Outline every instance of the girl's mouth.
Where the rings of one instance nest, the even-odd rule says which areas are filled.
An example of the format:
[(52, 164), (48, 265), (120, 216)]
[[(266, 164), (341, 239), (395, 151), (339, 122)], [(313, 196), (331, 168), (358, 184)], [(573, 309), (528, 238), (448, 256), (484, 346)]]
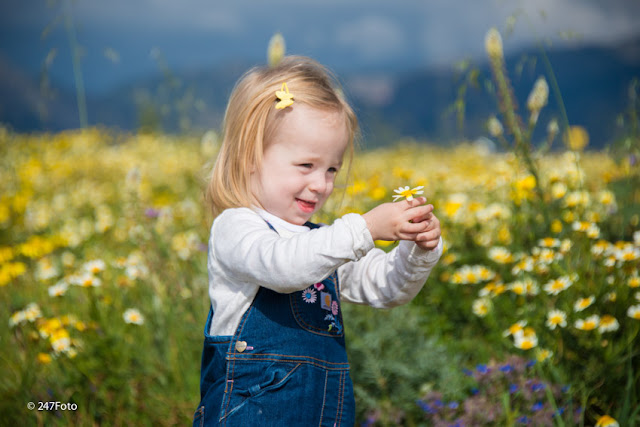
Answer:
[(306, 213), (311, 213), (315, 210), (316, 202), (311, 202), (300, 199), (296, 199), (298, 206), (300, 210)]

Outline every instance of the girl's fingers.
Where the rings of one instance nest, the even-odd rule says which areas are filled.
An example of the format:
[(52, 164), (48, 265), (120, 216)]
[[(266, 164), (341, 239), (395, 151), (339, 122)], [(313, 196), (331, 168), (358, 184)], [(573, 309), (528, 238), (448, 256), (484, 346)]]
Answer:
[(438, 229), (433, 229), (435, 230), (425, 231), (427, 232), (418, 233), (415, 238), (415, 242), (420, 242), (435, 241), (437, 245), (437, 243), (441, 235), (440, 230)]
[(433, 241), (417, 242), (421, 248), (428, 250), (432, 250), (436, 248), (439, 242), (438, 240), (431, 240)]
[(415, 223), (427, 221), (430, 221), (434, 216), (432, 212), (428, 212), (427, 214), (416, 217), (411, 219), (411, 221)]
[(402, 232), (398, 234), (399, 238), (399, 240), (416, 241), (418, 234), (416, 233), (402, 233)]
[(400, 232), (403, 233), (416, 234), (427, 231), (428, 229), (428, 224), (424, 222), (415, 223), (411, 223), (407, 222), (401, 227)]
[(425, 204), (427, 199), (424, 197), (417, 197), (410, 201), (407, 201), (410, 207), (415, 207)]
[(433, 205), (421, 205), (409, 209), (405, 212), (405, 216), (407, 220), (412, 220), (415, 222), (421, 222), (419, 221), (415, 221), (416, 218), (424, 218), (428, 216), (434, 210)]

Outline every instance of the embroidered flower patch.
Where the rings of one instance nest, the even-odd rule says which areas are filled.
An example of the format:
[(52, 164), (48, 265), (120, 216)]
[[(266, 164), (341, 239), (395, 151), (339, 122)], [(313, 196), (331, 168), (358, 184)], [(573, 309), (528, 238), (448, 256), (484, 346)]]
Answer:
[(302, 299), (307, 303), (315, 303), (317, 300), (317, 295), (316, 290), (311, 287), (308, 288), (302, 292)]

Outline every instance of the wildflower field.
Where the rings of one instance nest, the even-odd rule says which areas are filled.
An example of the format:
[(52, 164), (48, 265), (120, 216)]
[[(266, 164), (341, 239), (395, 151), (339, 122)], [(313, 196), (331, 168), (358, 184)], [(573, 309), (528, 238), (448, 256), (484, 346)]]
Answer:
[[(527, 121), (519, 116), (504, 66), (500, 34), (490, 29), (485, 42), (491, 65), (500, 115), (488, 118), (487, 133), (503, 147), (497, 152), (490, 144), (453, 141), (446, 147), (408, 140), (375, 150), (361, 150), (339, 176), (336, 190), (314, 221), (328, 223), (349, 212), (362, 213), (397, 196), (396, 188), (422, 190), (440, 220), (446, 250), (420, 294), (408, 305), (390, 310), (348, 305), (343, 312), (360, 426), (598, 425), (640, 425), (640, 148), (637, 81), (629, 88), (632, 100), (623, 139), (601, 151), (585, 151), (589, 133), (582, 127), (548, 122), (546, 140), (534, 145), (532, 134), (550, 92), (545, 78), (538, 78), (526, 103)], [(2, 425), (162, 425), (189, 425), (199, 399), (200, 361), (204, 324), (209, 307), (206, 250), (211, 217), (203, 202), (203, 188), (219, 147), (219, 134), (128, 134), (96, 128), (50, 134), (17, 134), (0, 127), (0, 420)], [(391, 250), (397, 242), (376, 242), (383, 250)]]
[[(637, 423), (640, 398), (640, 298), (637, 166), (620, 167), (604, 152), (563, 151), (537, 158), (544, 201), (539, 201), (531, 175), (513, 153), (494, 153), (481, 146), (462, 143), (448, 149), (405, 141), (391, 148), (356, 153), (351, 178), (336, 191), (317, 220), (327, 222), (347, 212), (361, 212), (392, 199), (394, 187), (422, 185), (441, 222), (447, 250), (422, 292), (409, 306), (389, 310), (348, 306), (345, 315), (360, 423), (371, 425), (397, 425), (592, 424), (604, 415)], [(202, 137), (118, 134), (99, 129), (28, 136), (0, 131), (1, 194), (0, 215), (0, 355), (0, 411), (4, 424), (42, 425), (188, 425), (199, 396), (199, 366), (203, 326), (208, 307), (206, 261), (206, 243), (211, 219), (201, 199), (207, 164), (216, 156), (218, 137), (210, 132)], [(386, 250), (394, 243), (378, 242)]]

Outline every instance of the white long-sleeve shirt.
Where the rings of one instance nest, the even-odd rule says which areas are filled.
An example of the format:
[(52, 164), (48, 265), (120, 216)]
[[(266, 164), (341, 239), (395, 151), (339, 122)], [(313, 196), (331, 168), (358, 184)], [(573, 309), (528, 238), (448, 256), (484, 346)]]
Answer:
[[(381, 308), (391, 307), (407, 303), (417, 295), (442, 253), (442, 239), (432, 251), (422, 250), (413, 242), (401, 241), (398, 246), (388, 253), (376, 248), (363, 216), (356, 214), (346, 214), (331, 225), (314, 229), (289, 223), (263, 210), (244, 208), (234, 208), (223, 211), (213, 222), (209, 241), (208, 256), (209, 294), (214, 312), (209, 333), (213, 335), (233, 335), (244, 312), (248, 309), (261, 286), (280, 293), (289, 293), (302, 290), (324, 279), (337, 269), (341, 300)], [(273, 226), (277, 233), (270, 229), (265, 220)]]

